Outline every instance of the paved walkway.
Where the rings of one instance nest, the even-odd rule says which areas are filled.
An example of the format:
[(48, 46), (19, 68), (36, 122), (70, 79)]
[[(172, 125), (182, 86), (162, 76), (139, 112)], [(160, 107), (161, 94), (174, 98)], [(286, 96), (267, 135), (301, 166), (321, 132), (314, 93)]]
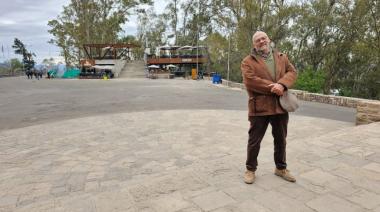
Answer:
[(291, 116), (288, 147), (288, 156), (289, 166), (298, 180), (295, 184), (285, 182), (272, 174), (273, 169), (272, 154), (273, 148), (271, 138), (267, 135), (263, 142), (257, 180), (253, 185), (247, 185), (242, 182), (244, 167), (247, 124), (245, 112), (216, 110), (194, 111), (186, 110), (176, 111), (165, 111), (143, 112), (118, 114), (77, 119), (53, 123), (48, 126), (40, 125), (0, 132), (0, 191), (0, 211), (193, 211), (376, 211), (380, 211), (380, 169), (379, 124), (357, 127), (347, 126), (347, 123), (301, 116)]
[(256, 182), (251, 185), (244, 184), (242, 179), (244, 171), (248, 124), (245, 110), (185, 110), (148, 111), (112, 114), (79, 118), (20, 128), (0, 131), (0, 211), (21, 211), (30, 212), (52, 211), (56, 212), (65, 211), (73, 212), (80, 211), (156, 211), (160, 212), (181, 211), (248, 211), (299, 212), (318, 211), (380, 211), (380, 123), (355, 127), (351, 123), (291, 114), (288, 141), (288, 167), (297, 178), (297, 183), (289, 183), (273, 175), (273, 146), (269, 131), (264, 139), (259, 157), (258, 177)]

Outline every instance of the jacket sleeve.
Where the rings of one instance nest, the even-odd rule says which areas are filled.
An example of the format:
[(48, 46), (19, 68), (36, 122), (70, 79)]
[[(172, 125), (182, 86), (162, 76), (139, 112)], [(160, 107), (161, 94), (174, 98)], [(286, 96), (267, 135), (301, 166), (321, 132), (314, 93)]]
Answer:
[(297, 78), (297, 72), (295, 68), (288, 59), (289, 58), (285, 55), (283, 55), (285, 62), (285, 74), (282, 78), (278, 80), (278, 84), (279, 83), (287, 87), (284, 89), (288, 89), (292, 87), (295, 82)]
[(272, 81), (258, 77), (254, 69), (250, 66), (246, 60), (247, 59), (244, 59), (241, 64), (241, 68), (243, 80), (243, 82), (247, 90), (249, 91), (266, 94), (270, 94), (271, 93), (271, 89), (268, 85), (274, 82), (272, 82)]

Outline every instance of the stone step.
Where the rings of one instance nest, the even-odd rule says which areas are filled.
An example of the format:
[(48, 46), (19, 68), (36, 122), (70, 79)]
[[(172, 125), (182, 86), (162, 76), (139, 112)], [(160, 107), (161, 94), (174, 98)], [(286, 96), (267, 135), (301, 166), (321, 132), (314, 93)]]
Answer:
[(125, 64), (125, 65), (120, 74), (119, 78), (144, 78), (146, 77), (145, 70), (145, 66), (143, 61), (132, 61), (130, 62)]

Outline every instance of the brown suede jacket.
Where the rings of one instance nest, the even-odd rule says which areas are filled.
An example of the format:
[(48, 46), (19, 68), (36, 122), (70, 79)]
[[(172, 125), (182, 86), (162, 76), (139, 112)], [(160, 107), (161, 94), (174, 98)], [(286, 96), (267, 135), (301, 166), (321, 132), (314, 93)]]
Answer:
[(249, 55), (242, 60), (241, 67), (243, 81), (249, 96), (249, 100), (248, 104), (249, 110), (249, 116), (257, 116), (272, 115), (286, 113), (286, 111), (282, 109), (279, 103), (279, 98), (276, 94), (272, 93), (269, 84), (276, 83), (282, 84), (285, 88), (285, 90), (289, 89), (294, 84), (297, 77), (297, 73), (294, 67), (290, 62), (285, 54), (281, 53), (274, 49), (273, 54), (275, 62), (276, 75), (276, 79), (272, 78), (264, 60), (254, 54)]

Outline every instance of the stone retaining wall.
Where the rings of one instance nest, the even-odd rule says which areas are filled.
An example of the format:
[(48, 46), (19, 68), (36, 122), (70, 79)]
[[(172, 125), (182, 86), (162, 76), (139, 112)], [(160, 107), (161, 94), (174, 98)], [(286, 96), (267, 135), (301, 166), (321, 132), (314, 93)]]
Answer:
[(359, 101), (359, 102), (357, 106), (356, 123), (356, 125), (368, 124), (374, 122), (380, 122), (380, 101), (376, 101), (374, 100), (372, 101), (368, 100)]
[[(356, 125), (368, 124), (374, 122), (380, 122), (380, 101), (356, 98), (328, 95), (319, 94), (306, 92), (307, 91), (295, 90), (291, 89), (297, 96), (300, 100), (316, 102), (330, 104), (339, 106), (355, 108), (357, 109), (356, 118)], [(244, 84), (240, 83), (232, 82), (223, 79), (222, 84), (226, 86), (243, 89), (244, 91), (245, 87)]]
[(298, 99), (306, 101), (316, 102), (329, 104), (346, 107), (356, 108), (359, 102), (365, 100), (365, 99), (354, 98), (341, 96), (325, 95), (323, 94), (311, 93), (304, 91), (291, 89), (294, 94), (296, 94)]

